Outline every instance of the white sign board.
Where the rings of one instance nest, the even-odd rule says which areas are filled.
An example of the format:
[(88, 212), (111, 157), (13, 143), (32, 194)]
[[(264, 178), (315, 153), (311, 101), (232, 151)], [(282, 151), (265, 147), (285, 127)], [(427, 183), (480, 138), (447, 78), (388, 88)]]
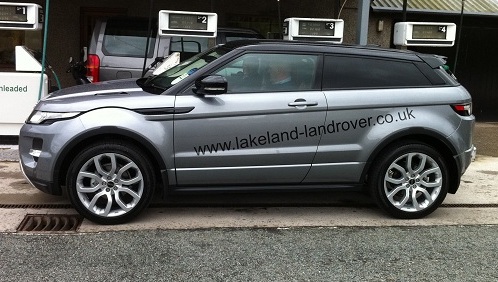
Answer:
[(38, 30), (42, 28), (42, 24), (44, 19), (43, 11), (40, 5), (29, 3), (20, 3), (4, 2), (0, 2), (0, 29), (13, 30)]
[(452, 23), (434, 22), (399, 22), (395, 24), (394, 29), (393, 44), (399, 46), (417, 46), (440, 47), (450, 47), (454, 45), (456, 36), (456, 24)]
[[(32, 111), (38, 100), (41, 75), (40, 73), (28, 73), (6, 72), (0, 72), (0, 129), (0, 135), (18, 135), (21, 127)], [(43, 80), (44, 78), (42, 94), (45, 97), (48, 93), (47, 84), (48, 86), (48, 78), (44, 73)]]
[(160, 36), (178, 36), (201, 37), (216, 37), (217, 33), (217, 13), (197, 12), (162, 10), (159, 13), (158, 23), (159, 25), (158, 32)]
[(344, 25), (344, 21), (341, 19), (313, 18), (289, 18), (284, 20), (284, 40), (300, 40), (325, 41), (329, 42), (342, 43), (343, 39)]

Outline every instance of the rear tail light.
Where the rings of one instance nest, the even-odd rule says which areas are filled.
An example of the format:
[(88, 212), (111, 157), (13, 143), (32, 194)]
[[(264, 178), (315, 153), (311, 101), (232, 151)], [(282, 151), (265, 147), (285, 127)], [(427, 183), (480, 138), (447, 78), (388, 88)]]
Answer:
[(97, 55), (93, 54), (89, 54), (87, 60), (87, 66), (86, 64), (87, 70), (87, 78), (92, 82), (99, 82), (100, 80), (100, 59)]
[(472, 115), (472, 105), (471, 103), (468, 103), (464, 104), (458, 104), (452, 105), (453, 110), (457, 113), (462, 116), (468, 116)]

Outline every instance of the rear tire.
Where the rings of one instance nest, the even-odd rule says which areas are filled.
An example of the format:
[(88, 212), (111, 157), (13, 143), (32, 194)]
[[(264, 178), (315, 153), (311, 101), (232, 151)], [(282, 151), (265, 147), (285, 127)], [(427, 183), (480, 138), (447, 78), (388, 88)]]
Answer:
[(449, 184), (448, 167), (442, 155), (433, 148), (425, 144), (413, 141), (395, 144), (388, 149), (381, 152), (380, 156), (373, 164), (369, 177), (369, 185), (370, 193), (379, 207), (394, 217), (404, 219), (412, 219), (425, 217), (438, 208), (445, 198), (448, 192)]
[(75, 209), (86, 218), (94, 222), (102, 224), (117, 224), (127, 222), (139, 214), (142, 210), (148, 206), (154, 193), (155, 179), (151, 163), (143, 152), (136, 146), (118, 141), (110, 140), (89, 145), (81, 150), (69, 167), (67, 181), (68, 195)]

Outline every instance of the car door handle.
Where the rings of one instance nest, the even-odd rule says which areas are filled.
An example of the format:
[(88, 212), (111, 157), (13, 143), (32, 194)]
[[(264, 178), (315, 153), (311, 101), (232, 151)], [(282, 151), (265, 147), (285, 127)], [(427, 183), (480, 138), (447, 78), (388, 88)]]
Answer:
[(309, 102), (304, 99), (297, 99), (293, 102), (288, 103), (288, 106), (292, 107), (296, 107), (313, 106), (317, 106), (318, 104), (318, 102)]

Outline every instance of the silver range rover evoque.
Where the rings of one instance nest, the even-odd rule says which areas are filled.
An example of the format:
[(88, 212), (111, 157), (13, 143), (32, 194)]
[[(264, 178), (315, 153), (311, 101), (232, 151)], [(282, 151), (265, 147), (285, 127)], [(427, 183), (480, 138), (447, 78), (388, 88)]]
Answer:
[(446, 195), (457, 191), (461, 176), (469, 165), (474, 148), (472, 138), (475, 119), (472, 114), (471, 96), (447, 69), (443, 57), (406, 51), (311, 42), (273, 41), (258, 40), (230, 42), (197, 55), (158, 75), (136, 80), (119, 80), (73, 87), (55, 92), (39, 102), (21, 129), (19, 143), (22, 170), (29, 181), (40, 190), (55, 195), (67, 195), (77, 211), (90, 220), (103, 224), (116, 224), (129, 221), (147, 207), (154, 195), (169, 195), (176, 192), (237, 191), (277, 189), (299, 189), (328, 188), (366, 189), (381, 208), (395, 218), (421, 218), (433, 212), (443, 201)]

